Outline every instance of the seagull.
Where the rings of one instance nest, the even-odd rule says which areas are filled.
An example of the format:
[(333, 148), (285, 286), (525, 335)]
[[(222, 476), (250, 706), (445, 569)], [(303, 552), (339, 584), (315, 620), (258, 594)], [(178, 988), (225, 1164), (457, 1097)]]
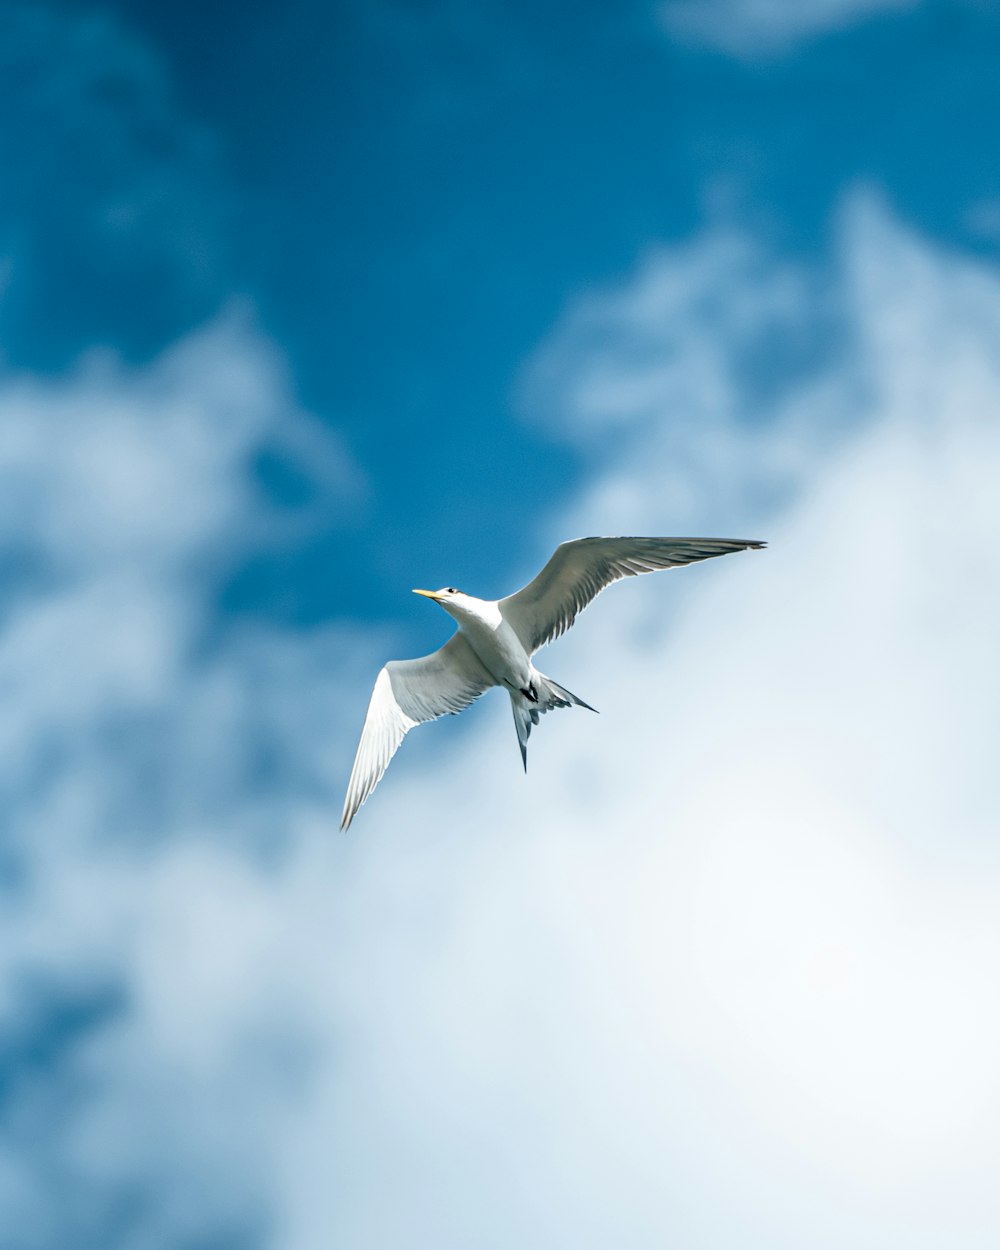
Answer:
[(683, 565), (742, 550), (765, 548), (765, 542), (740, 539), (645, 537), (588, 537), (561, 543), (539, 574), (517, 593), (495, 601), (477, 598), (451, 586), (435, 591), (417, 589), (413, 592), (436, 602), (458, 622), (457, 632), (438, 650), (422, 658), (387, 662), (376, 678), (346, 794), (340, 829), (346, 831), (363, 803), (369, 798), (408, 731), (417, 725), (450, 714), (458, 714), (494, 685), (508, 691), (523, 764), (527, 768), (527, 744), (531, 729), (547, 711), (573, 706), (596, 710), (533, 666), (533, 654), (571, 628), (578, 614), (607, 586), (623, 578)]

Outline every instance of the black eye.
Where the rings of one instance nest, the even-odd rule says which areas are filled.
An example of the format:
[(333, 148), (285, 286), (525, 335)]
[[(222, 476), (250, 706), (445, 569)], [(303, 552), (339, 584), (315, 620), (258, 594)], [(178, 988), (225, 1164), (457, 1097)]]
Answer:
[(447, 593), (452, 594), (458, 594), (457, 588), (453, 587), (447, 588)]

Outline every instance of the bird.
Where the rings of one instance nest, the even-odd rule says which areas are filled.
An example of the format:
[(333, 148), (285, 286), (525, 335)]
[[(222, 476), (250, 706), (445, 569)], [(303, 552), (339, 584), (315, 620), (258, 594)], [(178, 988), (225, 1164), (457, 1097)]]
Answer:
[(498, 600), (480, 599), (451, 586), (434, 591), (417, 588), (412, 592), (438, 603), (458, 624), (458, 629), (440, 649), (422, 658), (389, 661), (377, 675), (347, 788), (340, 829), (346, 831), (363, 803), (370, 797), (407, 732), (419, 724), (463, 711), (488, 689), (499, 686), (508, 692), (525, 772), (528, 739), (540, 716), (554, 709), (574, 706), (597, 710), (534, 667), (534, 653), (569, 630), (579, 614), (603, 589), (620, 579), (688, 564), (743, 550), (766, 548), (765, 541), (740, 539), (673, 537), (588, 537), (562, 542), (536, 577), (516, 593)]

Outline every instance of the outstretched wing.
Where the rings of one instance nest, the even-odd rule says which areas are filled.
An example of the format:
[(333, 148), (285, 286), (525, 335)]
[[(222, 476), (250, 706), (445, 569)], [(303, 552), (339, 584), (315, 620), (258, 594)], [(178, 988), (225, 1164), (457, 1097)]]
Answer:
[(590, 537), (566, 542), (560, 545), (539, 574), (524, 588), (499, 602), (500, 611), (530, 654), (567, 631), (577, 616), (605, 587), (622, 578), (682, 565), (749, 548), (760, 549), (767, 545), (761, 541), (708, 538), (619, 537)]
[(373, 791), (407, 732), (420, 723), (463, 710), (495, 683), (464, 636), (459, 631), (438, 651), (418, 659), (388, 662), (379, 672), (372, 694), (349, 782), (340, 827), (346, 831), (359, 809)]

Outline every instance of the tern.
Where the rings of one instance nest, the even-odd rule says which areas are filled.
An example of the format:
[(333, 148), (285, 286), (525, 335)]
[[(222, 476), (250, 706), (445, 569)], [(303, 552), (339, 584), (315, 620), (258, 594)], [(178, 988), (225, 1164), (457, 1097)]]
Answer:
[(526, 771), (528, 737), (542, 713), (574, 705), (596, 711), (533, 665), (533, 654), (571, 628), (578, 614), (606, 587), (623, 578), (687, 564), (738, 551), (766, 547), (762, 541), (737, 539), (646, 537), (590, 537), (563, 542), (537, 576), (518, 592), (500, 600), (482, 600), (451, 586), (435, 591), (417, 589), (412, 592), (435, 601), (457, 621), (458, 629), (442, 648), (422, 658), (387, 662), (376, 679), (349, 781), (340, 828), (346, 831), (362, 804), (369, 798), (408, 731), (419, 724), (464, 710), (487, 690), (497, 685), (509, 693), (522, 759)]

